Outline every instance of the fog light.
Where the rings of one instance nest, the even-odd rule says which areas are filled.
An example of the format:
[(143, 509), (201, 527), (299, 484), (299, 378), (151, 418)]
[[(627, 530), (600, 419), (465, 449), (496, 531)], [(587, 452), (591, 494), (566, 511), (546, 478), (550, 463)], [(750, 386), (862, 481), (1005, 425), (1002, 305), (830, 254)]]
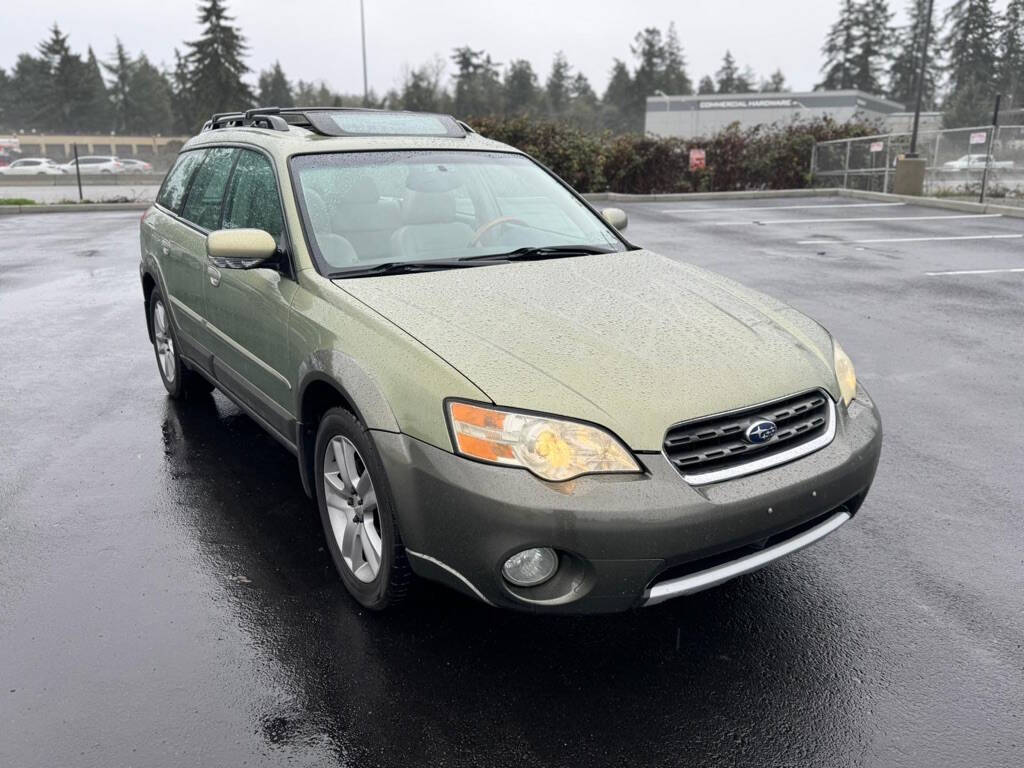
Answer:
[(504, 564), (502, 570), (504, 577), (514, 585), (522, 587), (532, 587), (543, 583), (552, 577), (558, 567), (558, 557), (553, 549), (545, 547), (527, 549), (512, 556)]

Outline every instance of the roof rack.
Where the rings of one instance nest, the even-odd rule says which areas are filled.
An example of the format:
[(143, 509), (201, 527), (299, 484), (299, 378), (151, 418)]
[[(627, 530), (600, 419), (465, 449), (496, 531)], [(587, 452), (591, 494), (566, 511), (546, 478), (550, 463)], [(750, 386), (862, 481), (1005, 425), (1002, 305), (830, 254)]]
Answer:
[[(372, 133), (364, 133), (342, 129), (323, 119), (323, 113), (358, 113), (406, 115), (420, 115), (438, 118), (446, 128), (448, 136), (463, 137), (469, 133), (476, 133), (469, 125), (448, 115), (429, 113), (421, 113), (404, 110), (388, 110), (363, 107), (258, 107), (246, 111), (217, 113), (204, 123), (202, 132), (226, 128), (254, 127), (287, 132), (291, 126), (302, 127), (323, 135), (338, 136), (379, 135)], [(391, 135), (434, 135), (412, 133), (406, 134), (397, 133)]]

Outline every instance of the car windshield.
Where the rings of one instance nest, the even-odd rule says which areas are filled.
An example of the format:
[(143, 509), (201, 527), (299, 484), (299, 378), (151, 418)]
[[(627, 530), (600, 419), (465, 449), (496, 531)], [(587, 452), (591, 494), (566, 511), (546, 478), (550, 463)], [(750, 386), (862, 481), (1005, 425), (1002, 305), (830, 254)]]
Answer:
[(572, 247), (609, 252), (627, 249), (610, 227), (547, 172), (523, 155), (474, 151), (419, 151), (337, 153), (299, 156), (292, 159), (292, 169), (310, 241), (324, 273), (357, 272), (376, 265), (398, 265), (425, 262), (453, 264), (459, 259), (504, 254), (527, 249), (557, 248), (557, 255), (573, 255)]

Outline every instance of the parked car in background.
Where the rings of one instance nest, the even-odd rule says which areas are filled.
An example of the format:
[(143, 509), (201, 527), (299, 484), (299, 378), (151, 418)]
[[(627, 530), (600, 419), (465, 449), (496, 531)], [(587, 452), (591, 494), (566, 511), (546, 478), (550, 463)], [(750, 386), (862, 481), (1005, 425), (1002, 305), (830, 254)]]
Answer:
[[(126, 172), (124, 163), (117, 156), (80, 156), (77, 162), (81, 174), (117, 174)], [(62, 167), (66, 173), (75, 173), (76, 160), (72, 160)]]
[(63, 172), (60, 166), (54, 161), (48, 158), (24, 158), (14, 161), (9, 165), (0, 167), (0, 175), (62, 175)]
[(123, 173), (134, 174), (149, 173), (153, 172), (153, 166), (148, 162), (136, 159), (120, 159), (120, 161), (124, 166)]
[(942, 169), (945, 171), (984, 170), (986, 166), (990, 169), (1010, 169), (1014, 168), (1014, 161), (998, 161), (993, 156), (984, 154), (969, 154), (943, 164)]

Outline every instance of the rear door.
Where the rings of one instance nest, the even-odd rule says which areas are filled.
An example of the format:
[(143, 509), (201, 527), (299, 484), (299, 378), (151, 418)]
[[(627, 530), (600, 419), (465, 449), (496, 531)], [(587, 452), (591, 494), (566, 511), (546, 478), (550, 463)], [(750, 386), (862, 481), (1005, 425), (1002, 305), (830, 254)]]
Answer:
[(145, 217), (142, 230), (142, 248), (156, 260), (168, 303), (186, 355), (201, 363), (208, 364), (208, 360), (204, 360), (200, 342), (204, 335), (203, 322), (203, 285), (205, 262), (205, 239), (201, 254), (197, 247), (197, 232), (179, 217), (193, 176), (204, 160), (207, 150), (194, 150), (181, 153), (164, 182), (156, 199), (156, 211)]
[(283, 268), (232, 269), (218, 268), (208, 261), (204, 287), (216, 376), (247, 403), (271, 427), (290, 442), (294, 442), (294, 422), (287, 343), (289, 308), (297, 287), (288, 260), (288, 239), (285, 229), (278, 182), (272, 161), (260, 151), (240, 149), (224, 199), (221, 228), (255, 228), (269, 232), (275, 239), (283, 256)]

